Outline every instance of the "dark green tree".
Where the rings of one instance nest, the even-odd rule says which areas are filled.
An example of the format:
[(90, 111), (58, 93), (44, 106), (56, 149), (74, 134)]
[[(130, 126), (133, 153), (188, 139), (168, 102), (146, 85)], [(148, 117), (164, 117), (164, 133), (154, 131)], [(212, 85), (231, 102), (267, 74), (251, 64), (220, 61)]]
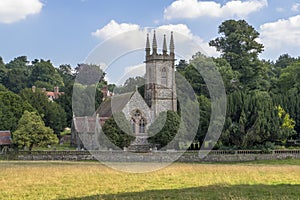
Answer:
[(0, 91), (0, 130), (9, 130), (14, 131), (17, 127), (18, 122), (21, 117), (23, 112), (26, 110), (30, 111), (34, 111), (34, 109), (28, 102), (23, 99), (18, 95), (10, 91)]
[(52, 91), (55, 86), (64, 86), (63, 80), (62, 78), (55, 67), (54, 67), (50, 61), (51, 60), (45, 61), (42, 58), (40, 61), (36, 61), (32, 66), (32, 71), (30, 77), (30, 83), (33, 85), (39, 84), (39, 87), (43, 85), (47, 87), (46, 89), (49, 91)]
[[(149, 130), (148, 128), (149, 135), (153, 135), (147, 139), (149, 142), (155, 145), (159, 145), (159, 148), (162, 148), (169, 144), (173, 139), (177, 133), (180, 123), (180, 118), (178, 114), (176, 112), (172, 111), (169, 111), (165, 112), (161, 112), (154, 122), (150, 125)], [(178, 148), (178, 144), (173, 144), (173, 148)]]
[(21, 97), (26, 100), (36, 109), (38, 113), (42, 118), (45, 124), (55, 131), (55, 135), (56, 133), (59, 137), (60, 136), (60, 132), (67, 126), (66, 119), (66, 114), (64, 110), (60, 105), (55, 102), (53, 102), (49, 101), (45, 93), (38, 88), (33, 92), (32, 90), (28, 88), (29, 89), (25, 89), (20, 92)]
[[(122, 147), (128, 147), (135, 137), (133, 135), (129, 121), (126, 119), (124, 114), (122, 113), (115, 113), (114, 116), (110, 117), (109, 119), (105, 121), (105, 123), (102, 128), (102, 129), (104, 133), (115, 146), (117, 146), (122, 149), (124, 148)], [(109, 147), (114, 148), (114, 146)], [(122, 124), (117, 124), (120, 123)]]
[(6, 64), (7, 72), (6, 77), (5, 75), (2, 79), (2, 83), (10, 90), (16, 93), (19, 93), (19, 91), (29, 86), (29, 78), (31, 70), (30, 68), (29, 61), (28, 61), (26, 56), (20, 56), (22, 57), (18, 57)]

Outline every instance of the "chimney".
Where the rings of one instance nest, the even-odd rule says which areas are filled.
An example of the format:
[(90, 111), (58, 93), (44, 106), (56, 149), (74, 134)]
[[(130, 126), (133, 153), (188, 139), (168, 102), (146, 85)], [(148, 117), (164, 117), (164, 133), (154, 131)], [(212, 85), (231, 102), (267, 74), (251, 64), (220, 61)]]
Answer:
[(54, 86), (54, 91), (55, 93), (59, 93), (59, 87), (57, 85), (55, 88)]

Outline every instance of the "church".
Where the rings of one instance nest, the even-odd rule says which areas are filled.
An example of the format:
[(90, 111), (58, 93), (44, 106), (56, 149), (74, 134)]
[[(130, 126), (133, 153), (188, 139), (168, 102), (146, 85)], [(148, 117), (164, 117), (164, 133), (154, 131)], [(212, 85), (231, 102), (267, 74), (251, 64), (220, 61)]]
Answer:
[(169, 47), (169, 53), (167, 47), (166, 34), (163, 38), (163, 45), (161, 54), (158, 51), (157, 40), (155, 31), (153, 31), (152, 48), (150, 45), (149, 34), (147, 34), (145, 52), (145, 67), (146, 67), (144, 91), (144, 99), (137, 89), (133, 92), (132, 92), (110, 96), (104, 95), (107, 96), (95, 113), (93, 117), (74, 117), (75, 134), (72, 135), (74, 141), (78, 146), (79, 139), (78, 134), (83, 133), (89, 134), (96, 131), (97, 125), (103, 125), (107, 119), (117, 112), (123, 112), (127, 120), (130, 122), (133, 134), (136, 138), (130, 146), (135, 149), (139, 147), (143, 147), (147, 146), (147, 129), (161, 112), (170, 110), (177, 112), (177, 101), (175, 77), (175, 64), (174, 41), (173, 34), (171, 31)]

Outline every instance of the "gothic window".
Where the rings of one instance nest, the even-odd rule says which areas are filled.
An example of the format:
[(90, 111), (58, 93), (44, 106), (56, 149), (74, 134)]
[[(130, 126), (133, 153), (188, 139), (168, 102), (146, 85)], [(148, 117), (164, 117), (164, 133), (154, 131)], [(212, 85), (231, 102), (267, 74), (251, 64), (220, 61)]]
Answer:
[(144, 119), (142, 117), (139, 123), (139, 132), (141, 133), (145, 133), (145, 126), (146, 124)]
[(132, 130), (134, 134), (135, 132), (136, 129), (135, 128), (135, 120), (133, 119), (131, 119)]
[(162, 68), (161, 73), (161, 83), (163, 86), (167, 86), (167, 73), (166, 68)]
[(141, 116), (141, 114), (139, 110), (136, 110), (134, 114), (135, 117), (137, 117)]

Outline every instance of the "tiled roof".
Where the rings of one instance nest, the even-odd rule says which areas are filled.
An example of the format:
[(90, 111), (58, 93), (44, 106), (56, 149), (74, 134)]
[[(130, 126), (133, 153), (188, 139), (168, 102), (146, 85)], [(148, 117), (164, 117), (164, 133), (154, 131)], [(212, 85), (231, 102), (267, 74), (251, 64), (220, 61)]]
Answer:
[[(85, 117), (74, 117), (74, 122), (75, 130), (82, 133), (85, 132), (93, 133), (95, 131), (96, 121), (98, 119), (99, 120), (99, 124), (103, 125), (104, 121), (110, 117), (111, 117), (113, 112), (121, 112), (122, 110), (129, 101), (132, 96), (135, 93), (131, 92), (130, 93), (126, 93), (118, 95), (113, 96), (109, 98), (108, 98), (103, 102), (101, 104), (93, 116)], [(97, 118), (97, 114), (98, 114), (98, 118)]]

